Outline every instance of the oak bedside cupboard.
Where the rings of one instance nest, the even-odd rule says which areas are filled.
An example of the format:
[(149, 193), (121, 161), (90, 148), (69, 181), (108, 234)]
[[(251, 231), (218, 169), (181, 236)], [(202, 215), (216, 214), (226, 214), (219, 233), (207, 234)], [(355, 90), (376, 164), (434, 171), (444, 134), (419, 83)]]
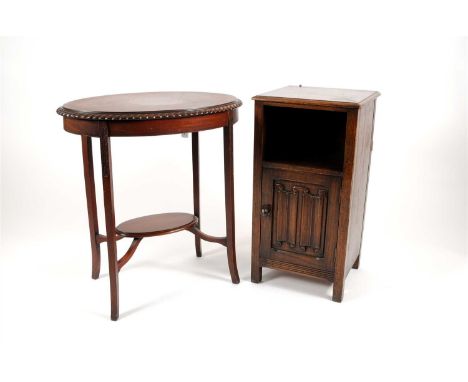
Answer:
[(259, 283), (262, 278), (262, 266), (325, 279), (333, 283), (333, 301), (342, 302), (344, 280), (350, 269), (359, 267), (360, 254), (373, 132), (375, 105), (379, 92), (354, 90), (331, 89), (295, 86), (290, 86), (252, 97), (255, 102), (255, 126), (252, 239), (252, 282)]

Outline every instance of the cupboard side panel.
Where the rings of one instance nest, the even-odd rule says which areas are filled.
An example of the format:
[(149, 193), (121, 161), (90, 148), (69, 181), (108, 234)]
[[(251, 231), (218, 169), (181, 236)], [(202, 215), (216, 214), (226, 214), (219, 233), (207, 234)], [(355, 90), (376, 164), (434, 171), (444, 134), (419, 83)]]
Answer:
[(262, 168), (263, 152), (264, 130), (264, 118), (263, 116), (264, 110), (262, 102), (255, 102), (254, 140), (253, 171), (253, 192), (252, 215), (252, 249), (251, 253), (252, 257), (251, 261), (252, 275), (261, 267), (260, 260), (261, 225), (261, 210), (262, 188)]
[(348, 111), (347, 116), (343, 174), (340, 193), (338, 234), (335, 258), (334, 275), (334, 288), (333, 301), (341, 301), (344, 282), (346, 259), (348, 244), (348, 232), (350, 212), (350, 206), (352, 179), (354, 170), (355, 148), (358, 118), (358, 109)]
[(358, 117), (356, 137), (356, 144), (350, 202), (350, 213), (348, 231), (347, 253), (345, 265), (345, 274), (347, 274), (360, 254), (362, 238), (368, 181), (372, 147), (375, 105), (375, 101), (366, 104), (359, 110)]

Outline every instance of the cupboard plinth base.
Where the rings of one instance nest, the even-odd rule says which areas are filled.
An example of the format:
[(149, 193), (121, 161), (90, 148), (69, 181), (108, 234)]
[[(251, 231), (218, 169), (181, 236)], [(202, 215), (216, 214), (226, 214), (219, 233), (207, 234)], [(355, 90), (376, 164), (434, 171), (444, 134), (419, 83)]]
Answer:
[(292, 273), (299, 274), (316, 278), (324, 279), (333, 282), (334, 280), (334, 276), (333, 271), (331, 271), (309, 267), (298, 265), (280, 261), (269, 259), (262, 259), (261, 263), (263, 267), (290, 272)]

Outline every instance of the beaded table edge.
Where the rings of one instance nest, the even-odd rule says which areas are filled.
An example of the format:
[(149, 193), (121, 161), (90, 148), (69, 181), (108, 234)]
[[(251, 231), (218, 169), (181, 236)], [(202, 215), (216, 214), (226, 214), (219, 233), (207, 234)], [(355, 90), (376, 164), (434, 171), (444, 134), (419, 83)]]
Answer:
[(242, 101), (237, 100), (221, 105), (204, 108), (189, 110), (184, 110), (145, 112), (81, 112), (61, 107), (57, 108), (57, 114), (66, 118), (70, 118), (88, 120), (140, 120), (163, 119), (172, 119), (188, 117), (199, 116), (224, 112), (234, 110), (242, 105)]

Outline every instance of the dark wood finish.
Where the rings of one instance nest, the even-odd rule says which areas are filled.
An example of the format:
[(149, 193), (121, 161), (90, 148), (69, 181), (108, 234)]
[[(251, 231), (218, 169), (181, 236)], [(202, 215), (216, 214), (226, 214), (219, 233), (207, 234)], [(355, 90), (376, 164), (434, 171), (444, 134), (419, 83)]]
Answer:
[(115, 216), (114, 208), (112, 170), (112, 164), (110, 140), (106, 122), (100, 122), (102, 133), (100, 140), (103, 190), (107, 241), (109, 270), (111, 305), (111, 320), (117, 320), (119, 316), (119, 288), (116, 239)]
[(82, 136), (82, 149), (84, 172), (86, 194), (88, 215), (92, 260), (92, 279), (99, 279), (101, 261), (100, 246), (101, 241), (98, 241), (99, 230), (98, 221), (94, 172), (92, 148), (92, 144), (91, 137), (86, 136)]
[(354, 163), (354, 159), (358, 110), (354, 109), (348, 113), (346, 128), (346, 142), (344, 160), (344, 171), (342, 183), (342, 187), (340, 201), (340, 224), (338, 234), (338, 239), (334, 273), (333, 297), (333, 301), (338, 302), (342, 301), (344, 290), (344, 269), (348, 237), (348, 233), (350, 209), (350, 201), (352, 180), (352, 174)]
[(320, 167), (312, 165), (301, 165), (297, 163), (293, 162), (277, 162), (263, 161), (263, 169), (275, 169), (293, 172), (307, 173), (308, 172), (315, 174), (342, 177), (342, 171), (333, 170), (328, 168)]
[(252, 204), (253, 208), (252, 215), (252, 249), (251, 272), (251, 281), (255, 283), (261, 282), (262, 278), (262, 265), (260, 260), (261, 226), (261, 220), (259, 211), (261, 211), (262, 171), (263, 151), (265, 131), (264, 127), (264, 107), (262, 102), (255, 102), (255, 115), (254, 126), (255, 130), (254, 135), (254, 152), (253, 156), (254, 160), (253, 167), (253, 200)]
[(140, 217), (123, 222), (116, 227), (116, 233), (125, 237), (143, 237), (158, 236), (173, 233), (187, 229), (195, 225), (197, 220), (194, 215), (186, 213), (163, 213), (161, 214), (156, 214)]
[(227, 238), (225, 237), (217, 237), (205, 234), (196, 226), (192, 226), (186, 229), (189, 229), (187, 230), (193, 233), (196, 237), (197, 238), (202, 239), (209, 242), (214, 242), (220, 244), (224, 246), (227, 246)]
[(312, 277), (321, 278), (333, 282), (334, 276), (333, 272), (325, 269), (314, 268), (307, 266), (299, 265), (281, 261), (269, 258), (261, 258), (261, 265), (264, 267), (280, 270)]
[(333, 289), (333, 300), (340, 303), (343, 297), (345, 277), (354, 265), (359, 266), (360, 248), (361, 248), (368, 180), (372, 147), (375, 105), (375, 98), (374, 100), (349, 113), (347, 125), (347, 144), (345, 152), (345, 164), (341, 202), (341, 212), (340, 221), (344, 221), (339, 231), (335, 275), (336, 282)]
[(287, 104), (315, 106), (326, 106), (348, 108), (358, 108), (362, 105), (374, 99), (380, 95), (379, 93), (374, 91), (342, 89), (295, 86), (289, 86), (278, 89), (255, 96), (253, 99), (257, 101), (276, 102)]
[(358, 269), (359, 265), (364, 223), (367, 191), (371, 160), (373, 131), (374, 127), (375, 105), (376, 101), (374, 99), (373, 103), (368, 103), (362, 107), (358, 116), (358, 121), (356, 141), (355, 163), (352, 176), (355, 180), (352, 185), (351, 202), (352, 207), (350, 214), (350, 230), (352, 231), (348, 242), (348, 252), (352, 254), (346, 258), (345, 269), (346, 274), (352, 268)]
[(118, 94), (86, 98), (72, 101), (65, 104), (57, 110), (58, 114), (68, 118), (91, 120), (126, 120), (173, 119), (220, 113), (233, 110), (242, 105), (241, 101), (230, 95), (216, 93), (198, 92), (149, 92), (141, 93)]
[(340, 186), (340, 178), (309, 173), (304, 173), (264, 169), (262, 187), (261, 251), (262, 257), (306, 267), (325, 269), (333, 268), (338, 226), (338, 206)]
[[(232, 96), (209, 93), (149, 93), (98, 97), (70, 102), (57, 110), (58, 114), (64, 116), (64, 129), (68, 132), (81, 135), (89, 223), (92, 251), (92, 276), (96, 279), (99, 275), (100, 261), (99, 244), (107, 242), (108, 251), (111, 304), (111, 320), (117, 320), (119, 315), (119, 286), (118, 273), (134, 254), (143, 237), (163, 235), (183, 230), (191, 231), (195, 236), (196, 255), (201, 257), (201, 240), (219, 243), (227, 247), (228, 264), (233, 283), (239, 283), (239, 277), (236, 265), (233, 163), (233, 125), (238, 119), (237, 109), (242, 103)], [(110, 141), (111, 136), (145, 136), (184, 133), (192, 133), (193, 188), (194, 196), (194, 214), (174, 213), (151, 215), (130, 220), (116, 227), (113, 196), (112, 165)], [(224, 148), (226, 215), (226, 237), (215, 237), (202, 232), (199, 225), (200, 209), (199, 158), (198, 132), (219, 127), (224, 128)], [(96, 202), (91, 137), (99, 137), (101, 152), (103, 190), (106, 227), (106, 236), (99, 233)], [(116, 242), (130, 236), (133, 240), (127, 252), (118, 260)]]
[[(238, 119), (238, 114), (236, 109), (229, 112), (174, 119), (140, 120), (114, 120), (108, 121), (109, 132), (109, 136), (151, 136), (197, 132), (225, 126), (230, 115), (234, 124)], [(64, 117), (64, 129), (68, 132), (81, 135), (86, 135), (94, 137), (100, 137), (100, 133), (98, 121), (84, 120), (80, 120)]]
[[(192, 135), (192, 159), (193, 181), (193, 194), (194, 214), (197, 218), (197, 228), (200, 229), (200, 186), (199, 163), (199, 139), (198, 132), (194, 132)], [(199, 235), (195, 235), (195, 241), (196, 257), (202, 257), (201, 246), (201, 240)]]
[[(106, 235), (98, 234), (97, 236), (96, 234), (96, 239), (99, 244), (107, 241), (107, 237)], [(124, 237), (125, 236), (121, 236), (117, 234), (116, 235), (115, 240), (117, 241), (123, 239)]]
[(122, 258), (118, 260), (118, 271), (120, 271), (125, 264), (132, 258), (137, 248), (141, 242), (143, 238), (141, 237), (135, 237), (132, 242), (129, 248), (125, 254)]
[(260, 259), (260, 238), (261, 232), (260, 228), (261, 221), (259, 211), (261, 211), (262, 199), (262, 177), (263, 143), (265, 134), (265, 130), (263, 127), (263, 102), (255, 102), (255, 123), (254, 142), (255, 140), (253, 159), (254, 157), (253, 170), (253, 190), (252, 213), (252, 259), (251, 278), (252, 282), (257, 283), (262, 282), (262, 265)]
[(355, 261), (352, 267), (354, 269), (359, 269), (360, 261), (360, 256), (358, 256)]
[(236, 261), (235, 238), (235, 216), (234, 197), (233, 148), (233, 123), (230, 118), (226, 127), (225, 125), (223, 130), (224, 146), (224, 163), (225, 185), (225, 199), (227, 243), (227, 250), (228, 264), (231, 277), (233, 283), (237, 285), (240, 281)]
[(357, 269), (359, 265), (374, 120), (375, 100), (379, 92), (298, 87), (286, 87), (254, 97), (255, 105), (254, 184), (252, 235), (252, 282), (261, 282), (262, 266), (325, 279), (333, 283), (333, 301), (342, 301), (345, 277), (351, 268)]

